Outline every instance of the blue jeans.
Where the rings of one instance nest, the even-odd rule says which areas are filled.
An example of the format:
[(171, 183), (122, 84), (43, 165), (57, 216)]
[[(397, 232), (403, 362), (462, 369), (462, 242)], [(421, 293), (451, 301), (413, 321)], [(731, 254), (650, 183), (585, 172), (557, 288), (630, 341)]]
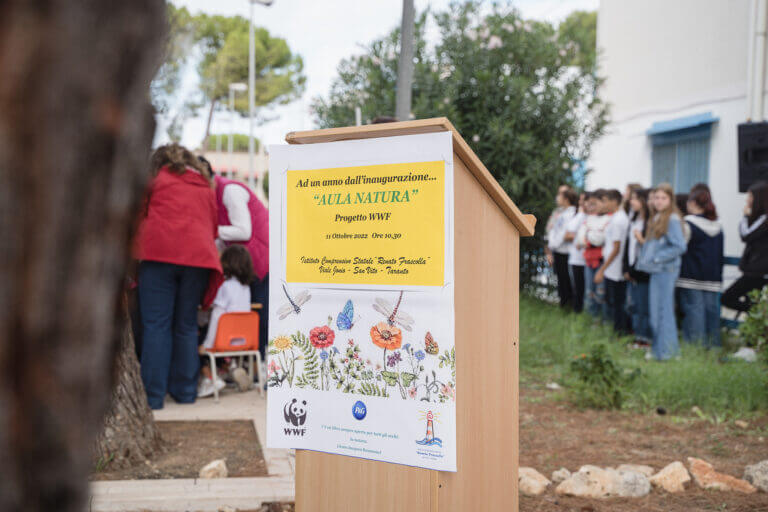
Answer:
[(684, 316), (682, 322), (683, 339), (690, 343), (701, 343), (708, 348), (721, 346), (720, 335), (720, 304), (717, 292), (699, 290), (684, 288), (679, 288), (680, 305)]
[(141, 358), (141, 374), (151, 409), (161, 409), (167, 392), (179, 403), (192, 403), (196, 400), (199, 365), (197, 323), (197, 310), (208, 284), (210, 270), (206, 269), (158, 262), (146, 261), (140, 263), (138, 287), (143, 335)]
[(613, 329), (618, 335), (627, 335), (629, 330), (628, 319), (625, 309), (626, 291), (626, 281), (616, 281), (606, 278), (604, 279), (605, 287), (605, 295), (604, 318), (606, 322), (613, 325)]
[(678, 335), (675, 314), (674, 294), (675, 290), (675, 283), (680, 271), (650, 273), (649, 290), (650, 322), (653, 336), (652, 353), (657, 360), (666, 360), (677, 356), (679, 351)]
[(636, 339), (643, 341), (651, 342), (652, 338), (649, 315), (649, 282), (628, 282), (627, 307), (627, 311), (631, 318), (632, 327)]
[(595, 317), (600, 318), (603, 313), (603, 309), (605, 302), (605, 281), (599, 285), (594, 283), (594, 277), (598, 269), (593, 269), (585, 265), (584, 269), (585, 291), (585, 310)]

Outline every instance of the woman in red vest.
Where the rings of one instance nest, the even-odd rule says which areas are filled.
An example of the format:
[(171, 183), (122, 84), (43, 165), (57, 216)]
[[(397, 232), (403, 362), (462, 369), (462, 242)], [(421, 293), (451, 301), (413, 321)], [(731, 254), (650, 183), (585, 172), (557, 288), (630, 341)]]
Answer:
[[(269, 223), (268, 210), (250, 189), (242, 183), (216, 175), (215, 179), (218, 214), (218, 236), (225, 245), (239, 244), (244, 246), (251, 256), (256, 277), (251, 286), (251, 301), (262, 304), (262, 308), (259, 312), (260, 318), (260, 350), (264, 353), (267, 342), (268, 318), (268, 283), (269, 261)], [(204, 157), (199, 157), (204, 166), (212, 173), (210, 164)]]
[(178, 144), (170, 144), (157, 149), (152, 158), (153, 179), (149, 186), (146, 202), (137, 237), (137, 257), (140, 261), (138, 277), (138, 292), (143, 332), (141, 355), (141, 373), (151, 409), (162, 409), (165, 395), (169, 393), (178, 403), (193, 403), (197, 395), (197, 384), (199, 368), (197, 322), (197, 311), (212, 278), (222, 273), (215, 241), (217, 234), (217, 214), (216, 195), (212, 185), (211, 176), (192, 153)]

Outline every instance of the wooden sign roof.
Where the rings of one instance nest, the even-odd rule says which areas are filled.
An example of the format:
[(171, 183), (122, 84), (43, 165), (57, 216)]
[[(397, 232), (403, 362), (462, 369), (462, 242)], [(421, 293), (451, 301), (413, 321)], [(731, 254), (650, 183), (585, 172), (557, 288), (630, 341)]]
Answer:
[(488, 194), (518, 230), (521, 236), (533, 236), (536, 220), (534, 216), (523, 214), (505, 192), (448, 119), (443, 117), (430, 119), (347, 127), (295, 132), (291, 132), (285, 137), (288, 144), (304, 144), (373, 138), (451, 131), (453, 139), (453, 151), (470, 171)]

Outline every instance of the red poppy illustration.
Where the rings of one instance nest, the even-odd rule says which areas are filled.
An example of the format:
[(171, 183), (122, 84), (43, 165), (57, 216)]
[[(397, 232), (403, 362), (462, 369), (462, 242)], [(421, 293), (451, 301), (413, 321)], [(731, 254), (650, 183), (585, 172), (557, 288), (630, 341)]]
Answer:
[(313, 346), (318, 349), (323, 349), (332, 345), (335, 338), (335, 333), (329, 326), (318, 326), (310, 330), (310, 341)]

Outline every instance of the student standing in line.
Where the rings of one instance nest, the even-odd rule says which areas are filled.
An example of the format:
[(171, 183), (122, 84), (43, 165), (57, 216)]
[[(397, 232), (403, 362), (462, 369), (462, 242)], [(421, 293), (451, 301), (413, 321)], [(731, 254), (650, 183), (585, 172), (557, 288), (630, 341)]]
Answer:
[(600, 197), (603, 207), (603, 214), (610, 216), (605, 233), (605, 241), (603, 253), (604, 261), (596, 273), (594, 279), (597, 284), (605, 282), (605, 290), (606, 298), (604, 312), (604, 317), (608, 322), (612, 322), (614, 331), (618, 334), (627, 334), (628, 330), (626, 313), (624, 308), (626, 295), (626, 284), (624, 280), (622, 262), (626, 236), (629, 224), (628, 217), (621, 207), (622, 195), (617, 189), (604, 190)]
[(585, 309), (596, 318), (600, 318), (605, 300), (605, 292), (604, 283), (596, 283), (594, 277), (603, 260), (603, 248), (605, 241), (605, 230), (610, 217), (602, 215), (600, 211), (601, 204), (597, 197), (603, 192), (601, 188), (589, 195), (585, 201), (586, 221), (576, 239), (585, 247), (583, 253), (585, 261)]
[(739, 230), (742, 240), (746, 245), (739, 264), (739, 268), (742, 272), (742, 276), (733, 283), (722, 295), (722, 304), (727, 307), (739, 311), (747, 311), (751, 306), (751, 301), (747, 295), (750, 291), (764, 287), (768, 282), (768, 182), (762, 181), (754, 184), (750, 187), (747, 193), (744, 215), (739, 225)]
[(686, 253), (683, 255), (680, 276), (677, 281), (680, 303), (683, 315), (682, 325), (683, 339), (687, 342), (701, 342), (707, 348), (720, 346), (720, 308), (719, 295), (722, 283), (724, 236), (708, 187), (695, 186), (688, 197), (687, 208), (688, 214), (683, 218), (688, 226), (689, 237)]
[(641, 346), (650, 346), (652, 338), (649, 315), (649, 275), (636, 269), (640, 245), (635, 235), (635, 231), (645, 237), (649, 212), (648, 201), (649, 191), (645, 189), (636, 189), (631, 192), (630, 201), (631, 219), (626, 242), (623, 261), (624, 276), (627, 283), (627, 311), (630, 317), (632, 329), (635, 337), (635, 344)]
[(642, 246), (636, 268), (650, 274), (649, 291), (650, 319), (653, 337), (652, 354), (658, 360), (666, 360), (677, 356), (679, 352), (678, 334), (674, 309), (674, 297), (675, 283), (679, 274), (681, 262), (681, 255), (687, 250), (682, 228), (682, 220), (675, 203), (675, 196), (671, 185), (664, 183), (652, 191), (651, 213), (646, 236), (635, 232), (635, 236)]
[(568, 257), (568, 265), (573, 293), (573, 301), (572, 301), (574, 312), (581, 313), (584, 308), (585, 285), (584, 278), (584, 272), (585, 262), (583, 254), (584, 246), (580, 245), (576, 239), (577, 234), (584, 223), (586, 216), (584, 210), (587, 193), (582, 193), (579, 198), (578, 211), (568, 223), (566, 227), (566, 231), (565, 240), (570, 242), (570, 247)]
[(565, 239), (569, 221), (576, 215), (577, 195), (568, 187), (560, 191), (556, 197), (558, 208), (561, 208), (561, 213), (553, 223), (547, 235), (548, 248), (552, 257), (552, 263), (557, 279), (557, 287), (561, 307), (567, 307), (571, 305), (573, 298), (573, 294), (568, 267), (568, 259), (571, 243)]
[(626, 187), (625, 192), (622, 198), (622, 202), (621, 207), (629, 218), (631, 215), (631, 207), (630, 203), (632, 194), (635, 190), (642, 190), (643, 186), (638, 183), (629, 183)]

